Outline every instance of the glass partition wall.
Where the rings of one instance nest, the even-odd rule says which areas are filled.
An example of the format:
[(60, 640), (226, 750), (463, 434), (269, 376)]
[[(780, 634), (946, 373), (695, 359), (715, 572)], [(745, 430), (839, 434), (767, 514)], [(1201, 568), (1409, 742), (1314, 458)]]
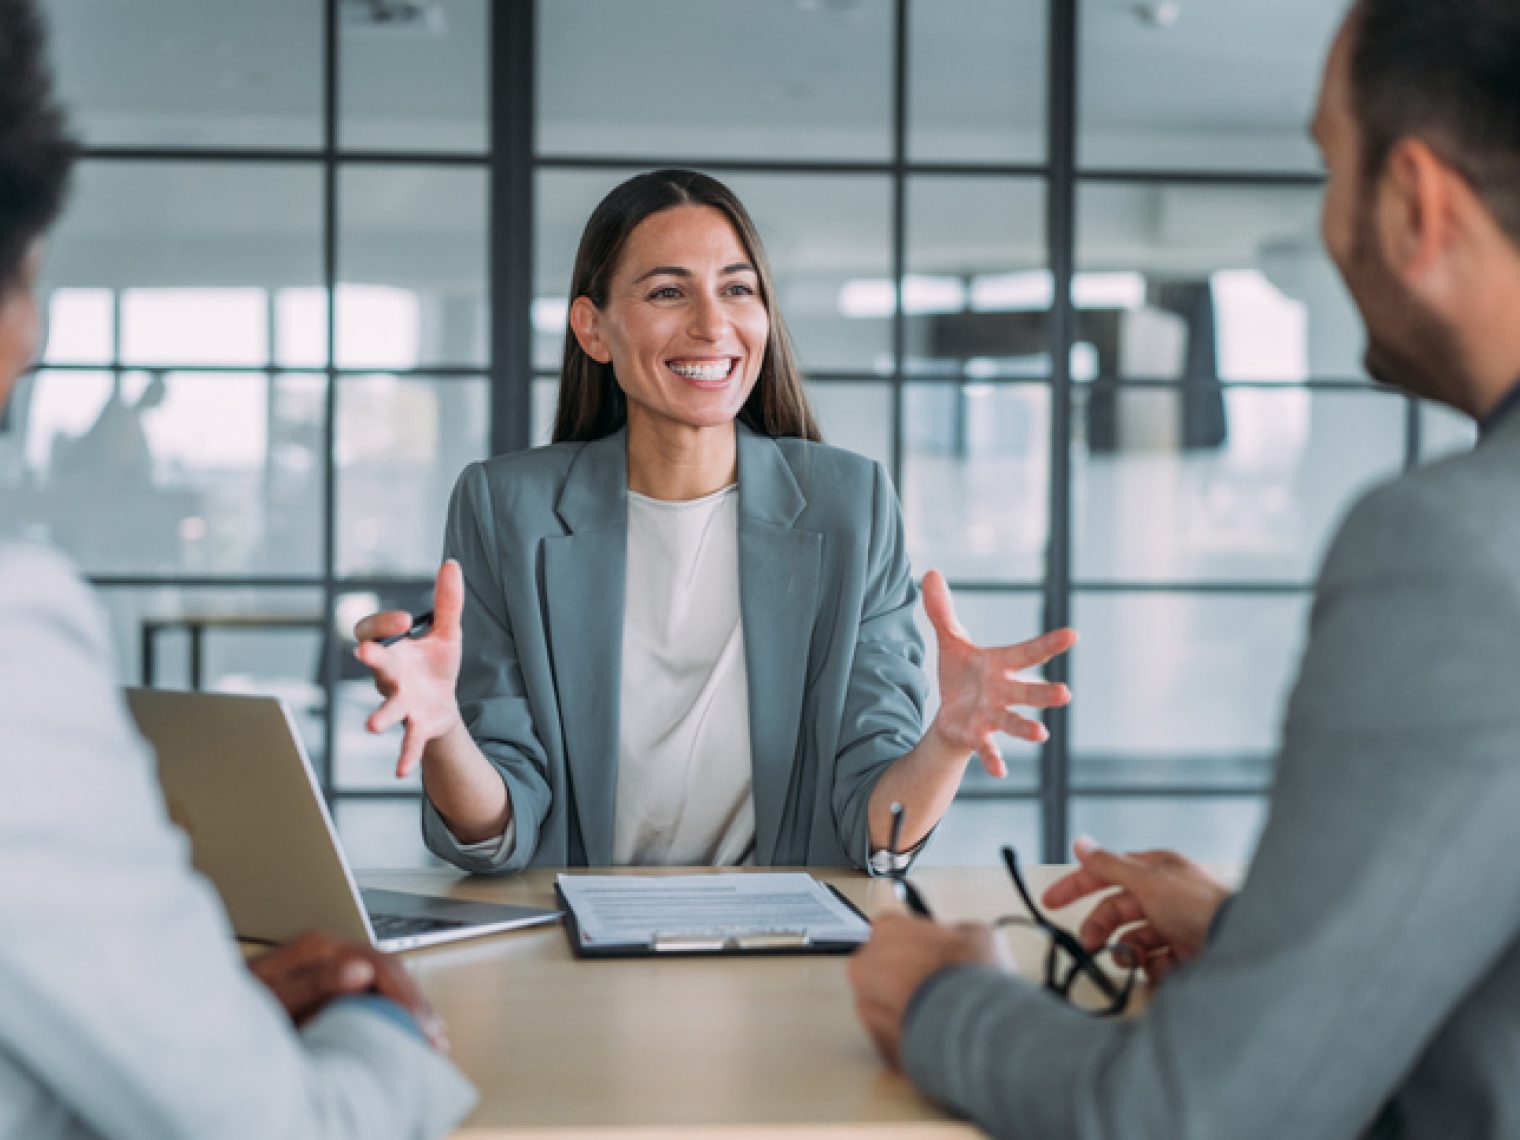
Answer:
[(397, 739), (364, 733), (373, 690), (351, 656), (351, 623), (376, 605), (426, 606), (449, 487), (467, 461), (547, 440), (577, 234), (597, 198), (632, 171), (694, 165), (728, 181), (757, 217), (827, 439), (881, 461), (900, 491), (915, 570), (943, 569), (974, 637), (1003, 642), (1071, 622), (1084, 639), (1054, 670), (1077, 694), (1041, 749), (1007, 740), (1008, 780), (972, 772), (929, 858), (986, 863), (1005, 841), (1055, 860), (1082, 831), (1116, 845), (1171, 843), (1211, 861), (1245, 858), (1260, 825), (1282, 700), (1297, 664), (1316, 561), (1347, 502), (1372, 482), (1471, 437), (1458, 418), (1374, 388), (1361, 372), (1359, 323), (1318, 243), (1319, 164), (1304, 130), (1337, 5), (1013, 0), (270, 0), (254, 9), (220, 0), (83, 7), (49, 2), (63, 86), (87, 148), (73, 202), (49, 252), (47, 354), (0, 424), (0, 517), (69, 550), (103, 592), (129, 681), (279, 693), (294, 709), (357, 864), (421, 863), (414, 784), (391, 777)]

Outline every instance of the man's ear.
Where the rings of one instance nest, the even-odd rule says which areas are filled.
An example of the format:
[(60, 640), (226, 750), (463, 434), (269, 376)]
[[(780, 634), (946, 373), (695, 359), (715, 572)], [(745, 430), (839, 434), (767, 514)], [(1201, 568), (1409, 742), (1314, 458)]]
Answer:
[(602, 335), (602, 313), (588, 297), (583, 295), (576, 298), (570, 307), (570, 323), (572, 331), (584, 352), (596, 362), (604, 364), (611, 362), (611, 352)]
[(1415, 288), (1441, 265), (1459, 228), (1453, 212), (1457, 205), (1461, 175), (1442, 160), (1426, 143), (1413, 137), (1400, 140), (1389, 153), (1379, 186), (1377, 227), (1386, 262), (1407, 286)]

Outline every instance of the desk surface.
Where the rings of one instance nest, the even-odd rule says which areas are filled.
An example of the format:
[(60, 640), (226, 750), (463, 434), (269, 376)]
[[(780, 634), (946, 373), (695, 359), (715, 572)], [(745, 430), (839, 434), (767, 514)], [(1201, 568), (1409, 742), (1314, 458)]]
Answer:
[[(559, 925), (499, 935), (407, 954), (413, 974), (449, 1027), (454, 1058), (480, 1090), (481, 1101), (461, 1134), (474, 1140), (510, 1136), (655, 1138), (685, 1135), (926, 1138), (980, 1135), (925, 1100), (902, 1075), (886, 1070), (856, 1018), (842, 955), (740, 958), (575, 960)], [(986, 920), (1021, 908), (1001, 868), (932, 868), (913, 876), (939, 918)], [(498, 901), (553, 906), (553, 872), (537, 871), (502, 879), (462, 879), (448, 872), (417, 871), (362, 874), (364, 884)], [(867, 914), (896, 905), (887, 882), (845, 872), (823, 872), (818, 877), (834, 884)], [(1009, 938), (1022, 972), (1033, 975), (1044, 963), (1040, 938), (1014, 929)], [(1031, 888), (1041, 890), (1061, 869), (1030, 867)]]

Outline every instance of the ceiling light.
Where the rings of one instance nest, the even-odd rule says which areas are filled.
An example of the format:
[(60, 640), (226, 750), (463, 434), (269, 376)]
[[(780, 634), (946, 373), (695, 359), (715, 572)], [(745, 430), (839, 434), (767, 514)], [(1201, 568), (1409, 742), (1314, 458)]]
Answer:
[(441, 0), (339, 0), (339, 19), (346, 34), (367, 34), (441, 36), (448, 30)]
[(1117, 309), (1127, 310), (1141, 308), (1146, 302), (1147, 287), (1144, 275), (1134, 272), (1082, 272), (1074, 275), (1071, 288), (1071, 297), (1075, 308), (1088, 310)]
[(1146, 0), (1135, 5), (1133, 11), (1139, 21), (1148, 27), (1160, 29), (1166, 29), (1175, 26), (1183, 12), (1180, 0)]
[(1052, 275), (1047, 271), (1028, 271), (1004, 274), (976, 276), (971, 280), (970, 301), (972, 310), (978, 312), (1046, 311), (1051, 308), (1054, 298), (1054, 283)]

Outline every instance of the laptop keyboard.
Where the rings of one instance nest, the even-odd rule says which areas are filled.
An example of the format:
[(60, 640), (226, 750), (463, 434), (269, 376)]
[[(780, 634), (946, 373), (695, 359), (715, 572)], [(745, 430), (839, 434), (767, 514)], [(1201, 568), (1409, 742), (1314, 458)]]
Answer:
[(456, 929), (467, 924), (458, 921), (391, 914), (379, 914), (371, 913), (369, 918), (376, 937), (380, 939), (388, 939), (406, 937), (438, 931)]

